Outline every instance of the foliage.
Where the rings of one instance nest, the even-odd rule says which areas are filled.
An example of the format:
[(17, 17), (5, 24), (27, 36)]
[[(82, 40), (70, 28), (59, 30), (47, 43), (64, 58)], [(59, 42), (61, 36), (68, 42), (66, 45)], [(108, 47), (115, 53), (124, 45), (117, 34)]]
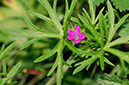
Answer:
[[(15, 47), (15, 52), (18, 57), (17, 60), (21, 59), (24, 63), (23, 64), (23, 73), (34, 74), (41, 74), (41, 75), (34, 77), (39, 81), (47, 76), (53, 76), (46, 84), (46, 80), (45, 80), (39, 84), (44, 84), (49, 85), (55, 83), (55, 77), (57, 85), (65, 84), (65, 79), (62, 83), (62, 78), (66, 79), (66, 81), (73, 83), (72, 80), (77, 78), (72, 77), (70, 81), (63, 77), (68, 68), (72, 70), (71, 74), (76, 75), (82, 72), (85, 67), (87, 70), (91, 70), (92, 66), (95, 65), (91, 74), (91, 78), (92, 78), (97, 67), (96, 66), (100, 65), (101, 70), (104, 71), (108, 63), (111, 67), (117, 69), (117, 75), (124, 75), (124, 77), (127, 77), (128, 71), (124, 64), (129, 64), (129, 53), (123, 51), (116, 46), (121, 46), (121, 44), (125, 44), (129, 42), (128, 27), (128, 21), (126, 21), (129, 15), (128, 13), (121, 18), (118, 16), (116, 17), (120, 19), (115, 19), (115, 14), (116, 10), (114, 10), (109, 0), (106, 1), (107, 5), (107, 12), (105, 7), (101, 8), (97, 15), (96, 6), (105, 1), (103, 0), (88, 0), (89, 6), (89, 11), (85, 11), (88, 9), (83, 8), (82, 14), (78, 14), (78, 19), (74, 11), (78, 4), (77, 0), (72, 0), (72, 2), (65, 0), (65, 13), (59, 11), (62, 9), (58, 4), (57, 0), (53, 0), (53, 5), (51, 0), (38, 0), (38, 4), (35, 0), (29, 1), (22, 0), (24, 1), (17, 0), (19, 1), (11, 0), (14, 4), (10, 4), (5, 0), (0, 2), (11, 8), (11, 12), (7, 7), (0, 10), (1, 16), (4, 11), (5, 15), (9, 13), (11, 15), (0, 17), (2, 25), (0, 25), (2, 34), (0, 36), (3, 40), (2, 42), (10, 43), (10, 41), (16, 40), (17, 47)], [(109, 75), (105, 74), (101, 75), (97, 78), (97, 82), (101, 84), (128, 84), (127, 80), (123, 78), (123, 79), (114, 75)], [(68, 29), (73, 30), (78, 25), (82, 28), (79, 30), (85, 34), (86, 39), (82, 40), (79, 44), (75, 44), (74, 42), (67, 39), (68, 33), (67, 35)], [(3, 60), (3, 71), (1, 81), (0, 79), (1, 84), (4, 84), (19, 72), (19, 69), (21, 65), (21, 62), (17, 63), (9, 72), (6, 76), (6, 65)], [(0, 54), (0, 60), (10, 56), (7, 55), (14, 46), (14, 43), (11, 43), (4, 51), (5, 45), (3, 45)], [(114, 58), (115, 55), (120, 61), (120, 66), (119, 64), (115, 67), (114, 62), (111, 62), (109, 57)], [(23, 80), (20, 81), (19, 85), (23, 85), (27, 79), (29, 75), (25, 75)], [(82, 84), (87, 84), (89, 83), (79, 80), (78, 82)], [(13, 23), (12, 28), (9, 27), (11, 26), (10, 22), (15, 23), (16, 27)], [(24, 3), (26, 2), (29, 4), (20, 4), (20, 2)], [(93, 80), (84, 79), (85, 80), (90, 82)], [(123, 8), (118, 8), (121, 10), (127, 10)], [(120, 36), (116, 35), (118, 30)], [(17, 83), (14, 80), (11, 84)], [(15, 12), (18, 14), (13, 15), (13, 12)], [(121, 74), (119, 73), (125, 71), (125, 73)], [(118, 4), (120, 2), (112, 2)], [(7, 38), (4, 37), (7, 33)], [(68, 52), (72, 52), (71, 54), (67, 53)], [(46, 11), (40, 11), (44, 9)], [(32, 61), (35, 63), (32, 65)], [(82, 76), (81, 75), (81, 79), (83, 79)], [(56, 8), (58, 7), (61, 9)], [(20, 53), (19, 51), (20, 48)]]
[(104, 75), (99, 75), (97, 79), (97, 82), (102, 85), (128, 85), (129, 84), (128, 80), (121, 77), (118, 77), (114, 74), (109, 75), (107, 74), (102, 74)]
[(115, 6), (117, 8), (121, 11), (124, 11), (129, 9), (129, 1), (127, 0), (111, 0)]
[[(14, 47), (14, 43), (11, 44), (5, 49), (5, 44), (2, 47), (0, 52), (0, 60), (3, 60), (2, 62), (3, 63), (3, 72), (2, 73), (0, 73), (1, 76), (0, 83), (2, 85), (6, 84), (7, 83), (7, 85), (12, 85), (17, 82), (16, 81), (10, 83), (7, 83), (12, 78), (20, 71), (19, 69), (21, 65), (21, 62), (18, 63), (17, 64), (11, 68), (11, 70), (8, 72), (8, 75), (6, 70), (6, 64), (5, 61), (3, 59), (10, 56), (9, 55), (7, 55), (10, 50)], [(5, 49), (5, 50), (4, 49)], [(7, 74), (7, 75), (6, 74)]]
[[(127, 0), (111, 0), (115, 6), (115, 7), (121, 11), (124, 11), (129, 9), (129, 1)], [(108, 0), (92, 0), (94, 6), (98, 5), (96, 6), (100, 5), (100, 4), (105, 2), (106, 1)]]

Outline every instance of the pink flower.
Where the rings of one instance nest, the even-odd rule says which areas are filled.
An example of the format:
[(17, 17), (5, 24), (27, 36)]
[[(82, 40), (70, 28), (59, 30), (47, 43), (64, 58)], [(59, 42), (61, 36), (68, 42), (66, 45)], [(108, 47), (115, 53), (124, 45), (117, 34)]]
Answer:
[(84, 33), (80, 33), (80, 26), (76, 25), (78, 26), (76, 26), (74, 31), (68, 30), (68, 34), (70, 34), (66, 37), (70, 40), (75, 40), (73, 41), (77, 44), (81, 42), (81, 40), (85, 38), (85, 34)]

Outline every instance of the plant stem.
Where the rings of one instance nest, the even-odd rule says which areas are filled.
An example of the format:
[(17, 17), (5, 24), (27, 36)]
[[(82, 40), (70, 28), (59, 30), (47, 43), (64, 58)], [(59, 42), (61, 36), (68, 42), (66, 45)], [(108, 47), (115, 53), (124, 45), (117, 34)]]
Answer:
[(96, 64), (93, 69), (91, 74), (90, 78), (94, 78), (93, 77), (97, 68), (97, 64)]
[[(45, 84), (46, 85), (53, 85), (56, 81), (56, 74)], [(68, 69), (70, 67), (68, 67), (64, 65), (63, 66), (63, 73), (65, 73)], [(67, 63), (71, 61), (73, 58), (71, 55), (70, 58), (66, 61)]]
[(108, 74), (115, 74), (117, 71), (114, 67), (111, 72)]

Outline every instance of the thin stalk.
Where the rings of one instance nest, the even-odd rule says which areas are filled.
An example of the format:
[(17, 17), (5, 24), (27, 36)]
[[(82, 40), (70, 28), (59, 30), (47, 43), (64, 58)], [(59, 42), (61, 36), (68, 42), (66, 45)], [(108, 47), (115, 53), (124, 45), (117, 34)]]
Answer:
[(94, 78), (93, 77), (97, 68), (97, 64), (96, 64), (93, 69), (91, 74), (90, 78)]

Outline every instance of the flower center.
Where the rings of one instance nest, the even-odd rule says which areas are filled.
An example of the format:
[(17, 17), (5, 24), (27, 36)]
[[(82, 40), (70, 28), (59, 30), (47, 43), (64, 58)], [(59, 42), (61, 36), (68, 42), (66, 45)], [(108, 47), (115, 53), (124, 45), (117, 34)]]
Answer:
[(74, 36), (75, 41), (76, 40), (80, 37), (76, 34)]

